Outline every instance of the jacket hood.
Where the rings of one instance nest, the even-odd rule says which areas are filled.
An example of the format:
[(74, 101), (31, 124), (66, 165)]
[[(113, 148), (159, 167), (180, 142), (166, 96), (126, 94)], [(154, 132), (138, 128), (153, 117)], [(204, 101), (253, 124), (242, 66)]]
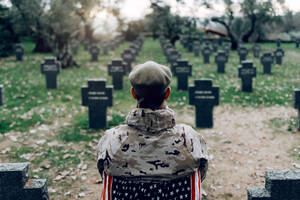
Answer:
[(166, 129), (172, 128), (175, 126), (175, 122), (174, 111), (166, 107), (165, 109), (155, 110), (141, 108), (137, 108), (130, 112), (127, 117), (126, 120), (127, 125), (130, 126), (134, 127), (139, 130), (145, 131), (153, 134), (154, 133), (159, 132)]

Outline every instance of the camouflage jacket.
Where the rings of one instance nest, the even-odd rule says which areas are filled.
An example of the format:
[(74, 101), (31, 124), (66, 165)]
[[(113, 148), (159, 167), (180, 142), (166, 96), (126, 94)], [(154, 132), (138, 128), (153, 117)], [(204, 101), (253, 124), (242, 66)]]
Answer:
[(128, 114), (126, 121), (127, 125), (121, 125), (106, 131), (103, 137), (100, 139), (98, 147), (98, 168), (100, 173), (104, 171), (111, 176), (117, 176), (138, 177), (152, 180), (156, 179), (160, 180), (176, 178), (189, 175), (199, 168), (201, 173), (201, 179), (204, 180), (208, 164), (206, 144), (202, 136), (189, 126), (182, 124), (175, 125), (174, 112), (168, 108), (153, 111), (149, 109), (136, 108)]

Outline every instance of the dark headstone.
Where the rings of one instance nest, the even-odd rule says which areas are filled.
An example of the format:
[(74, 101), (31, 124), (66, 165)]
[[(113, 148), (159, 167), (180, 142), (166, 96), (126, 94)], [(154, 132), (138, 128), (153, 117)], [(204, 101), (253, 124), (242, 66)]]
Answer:
[(3, 86), (4, 85), (0, 85), (0, 105), (1, 107), (4, 103), (4, 99), (3, 96), (4, 98)]
[(107, 112), (106, 112), (108, 106), (112, 106), (113, 102), (113, 86), (106, 86), (106, 80), (104, 79), (89, 79), (88, 82), (88, 86), (86, 86), (82, 87), (81, 91), (82, 97), (82, 105), (84, 106), (88, 106), (89, 110), (89, 127), (95, 129), (101, 129), (106, 127), (107, 121)]
[(238, 52), (240, 59), (240, 63), (242, 63), (242, 61), (245, 61), (247, 57), (248, 53), (248, 49), (244, 46), (243, 45), (239, 47)]
[(43, 62), (41, 65), (41, 73), (45, 75), (46, 77), (46, 83), (47, 89), (56, 89), (57, 87), (57, 76), (60, 72), (61, 71), (61, 67), (60, 62), (57, 61), (55, 57), (47, 57)]
[(211, 42), (209, 38), (205, 38), (203, 39), (204, 41), (205, 46), (210, 46), (211, 44)]
[(127, 68), (127, 72), (130, 72), (131, 71), (131, 67), (132, 63), (134, 60), (135, 59), (133, 54), (131, 50), (130, 49), (126, 49), (126, 51), (125, 49), (121, 55), (123, 61), (126, 62)]
[(261, 58), (261, 63), (263, 66), (263, 73), (266, 74), (271, 74), (271, 68), (274, 61), (274, 59), (272, 53), (268, 52), (266, 54), (265, 52)]
[(204, 46), (202, 50), (202, 52), (204, 64), (206, 64), (210, 63), (211, 48), (208, 46)]
[(193, 45), (194, 41), (192, 37), (188, 37), (187, 42), (187, 48), (189, 52), (192, 52), (193, 50)]
[(253, 54), (254, 57), (259, 58), (260, 57), (260, 53), (261, 49), (260, 45), (256, 44), (254, 44), (252, 48)]
[(181, 58), (181, 54), (177, 51), (178, 50), (172, 49), (169, 53), (167, 57), (167, 60), (169, 64), (170, 62), (171, 66), (175, 64), (177, 61), (178, 60)]
[(47, 179), (37, 179), (29, 180), (29, 163), (0, 163), (0, 199), (3, 200), (49, 200), (47, 185)]
[(217, 72), (220, 73), (225, 73), (225, 65), (228, 61), (228, 58), (226, 53), (224, 52), (226, 51), (219, 51), (215, 58), (215, 62), (217, 65)]
[(112, 78), (113, 85), (115, 90), (119, 90), (123, 89), (123, 77), (126, 73), (126, 69), (127, 67), (125, 63), (120, 59), (114, 59), (116, 60), (112, 60), (112, 61), (108, 66), (108, 74), (113, 77)]
[(98, 61), (98, 58), (100, 50), (96, 45), (92, 45), (90, 49), (90, 53), (92, 57), (91, 61), (94, 61), (92, 62)]
[(231, 48), (230, 44), (226, 43), (223, 45), (223, 49), (227, 55), (228, 58), (230, 53)]
[(243, 61), (242, 64), (242, 66), (239, 66), (238, 71), (238, 77), (241, 78), (242, 82), (242, 91), (245, 92), (252, 92), (253, 90), (252, 84), (252, 80), (255, 76), (256, 78), (256, 68), (257, 67), (253, 66), (253, 62), (249, 61)]
[(219, 46), (218, 41), (214, 41), (212, 45), (213, 47), (213, 52), (216, 52), (214, 53), (218, 52), (218, 48)]
[(135, 45), (133, 44), (129, 46), (129, 48), (132, 52), (134, 56), (134, 59), (137, 55), (138, 57), (139, 52), (139, 48)]
[(101, 46), (102, 51), (103, 55), (108, 55), (109, 47), (110, 46), (106, 43), (103, 43)]
[(193, 48), (194, 56), (198, 57), (200, 53), (201, 50), (199, 42), (194, 42)]
[(282, 58), (284, 55), (285, 54), (283, 49), (281, 48), (277, 48), (274, 52), (274, 56), (276, 59), (276, 64), (281, 65), (282, 63)]
[(222, 46), (223, 44), (224, 39), (223, 38), (219, 38), (218, 41), (219, 46)]
[(79, 47), (79, 44), (77, 42), (73, 42), (71, 45), (71, 48), (73, 55), (77, 55)]
[(276, 43), (277, 47), (280, 47), (281, 45), (281, 39), (277, 39)]
[(248, 200), (299, 200), (300, 194), (300, 171), (270, 171), (266, 172), (266, 179), (265, 188), (254, 188), (248, 189)]
[(85, 39), (82, 43), (85, 51), (88, 51), (89, 50), (90, 42), (86, 40)]
[(16, 46), (15, 44), (15, 48), (16, 60), (18, 61), (22, 61), (23, 59), (24, 52), (24, 48), (23, 45), (19, 44), (17, 44)]
[(296, 48), (300, 48), (299, 47), (300, 40), (298, 39), (295, 40)]
[(177, 89), (180, 90), (188, 90), (188, 76), (191, 76), (192, 74), (192, 65), (189, 64), (188, 61), (184, 60), (179, 60), (172, 66), (173, 68), (172, 72), (173, 71), (175, 76), (177, 76)]
[(196, 110), (196, 127), (201, 128), (212, 128), (213, 126), (213, 107), (219, 105), (219, 87), (213, 87), (212, 82), (212, 80), (204, 79), (200, 80), (195, 80), (194, 83), (195, 85), (189, 87), (189, 103), (190, 105), (194, 105)]
[(298, 125), (298, 129), (300, 132), (300, 89), (295, 89), (294, 92), (294, 99), (293, 97), (294, 103), (294, 108), (298, 110), (298, 122), (297, 127)]

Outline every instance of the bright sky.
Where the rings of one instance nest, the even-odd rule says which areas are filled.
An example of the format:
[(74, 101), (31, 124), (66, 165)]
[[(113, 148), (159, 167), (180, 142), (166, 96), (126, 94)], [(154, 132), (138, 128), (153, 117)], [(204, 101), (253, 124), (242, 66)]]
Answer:
[[(185, 6), (178, 6), (180, 5), (175, 2), (175, 0), (164, 0), (167, 2), (172, 5), (171, 6), (172, 8), (172, 12), (187, 16), (201, 16), (199, 17), (207, 16), (211, 16), (217, 14), (215, 13), (219, 13), (221, 14), (224, 9), (223, 5), (221, 3), (217, 4), (214, 5), (214, 10), (209, 10), (205, 8), (201, 7), (200, 8), (193, 5), (193, 1), (191, 0), (186, 0), (186, 3), (187, 2)], [(124, 5), (121, 9), (121, 13), (122, 13), (124, 17), (131, 19), (137, 19), (142, 17), (150, 12), (149, 8), (150, 4), (149, 0), (125, 0)], [(290, 9), (295, 12), (300, 12), (300, 0), (285, 0), (285, 5)]]

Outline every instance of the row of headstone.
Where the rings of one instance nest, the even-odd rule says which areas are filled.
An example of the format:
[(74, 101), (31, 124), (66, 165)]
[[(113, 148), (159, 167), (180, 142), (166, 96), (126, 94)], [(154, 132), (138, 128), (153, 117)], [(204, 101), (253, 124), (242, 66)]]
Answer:
[(180, 59), (180, 55), (177, 51), (165, 38), (161, 37), (160, 40), (161, 46), (166, 57), (167, 57), (167, 62), (171, 64), (171, 70), (177, 78), (177, 90), (188, 90), (189, 94), (189, 104), (195, 106), (195, 112), (196, 116), (195, 119), (196, 127), (201, 128), (213, 128), (213, 107), (219, 104), (219, 87), (213, 87), (211, 80), (206, 79), (202, 79), (194, 80), (194, 86), (188, 86), (188, 77), (192, 75), (192, 65), (187, 62), (189, 61)]
[(144, 41), (144, 37), (140, 37), (132, 43), (122, 54), (126, 59), (125, 60), (119, 59), (115, 59), (111, 61), (108, 65), (108, 75), (112, 76), (112, 81), (113, 85), (109, 86), (106, 86), (106, 79), (89, 79), (87, 85), (81, 88), (82, 101), (82, 105), (88, 107), (89, 124), (89, 128), (96, 129), (101, 129), (106, 128), (107, 124), (107, 107), (113, 106), (113, 90), (119, 90), (123, 89), (123, 77), (126, 73), (131, 71), (131, 67), (128, 67), (128, 63), (131, 65), (140, 51)]
[(135, 60), (137, 56), (138, 56), (141, 49), (143, 45), (144, 41), (144, 37), (143, 36), (139, 36), (135, 41), (133, 41), (131, 45), (121, 53), (121, 57), (122, 59), (126, 64), (127, 65), (126, 70), (128, 73), (131, 72), (132, 68), (132, 64)]
[(121, 55), (122, 59), (113, 59), (108, 65), (108, 76), (112, 76), (112, 80), (113, 84), (115, 90), (119, 90), (123, 89), (123, 76), (127, 74), (126, 73), (131, 71), (131, 66), (136, 57), (139, 53), (143, 44), (144, 40), (143, 38), (139, 38), (130, 45), (128, 49), (125, 49)]
[(47, 179), (33, 179), (29, 180), (29, 163), (0, 163), (0, 199), (3, 200), (49, 200), (47, 185)]
[(265, 183), (265, 188), (250, 188), (247, 193), (248, 195), (248, 200), (299, 200), (300, 198), (300, 171), (268, 171), (266, 172)]
[[(101, 45), (101, 50), (98, 46), (98, 45), (87, 40), (82, 41), (82, 45), (83, 45), (85, 51), (89, 51), (90, 54), (92, 58), (92, 61), (97, 61), (98, 59), (98, 55), (99, 55), (101, 51), (103, 55), (107, 55), (109, 51), (113, 51), (121, 45), (124, 41), (124, 37), (120, 36), (117, 37), (111, 40), (102, 42)], [(75, 41), (73, 41), (71, 45), (72, 52), (76, 55), (78, 51), (79, 45), (79, 43)]]
[(188, 90), (188, 77), (192, 75), (192, 65), (189, 64), (187, 60), (182, 60), (180, 54), (172, 44), (167, 40), (163, 37), (160, 37), (160, 42), (165, 56), (166, 56), (168, 63), (170, 63), (172, 72), (177, 78), (177, 89), (180, 90)]

